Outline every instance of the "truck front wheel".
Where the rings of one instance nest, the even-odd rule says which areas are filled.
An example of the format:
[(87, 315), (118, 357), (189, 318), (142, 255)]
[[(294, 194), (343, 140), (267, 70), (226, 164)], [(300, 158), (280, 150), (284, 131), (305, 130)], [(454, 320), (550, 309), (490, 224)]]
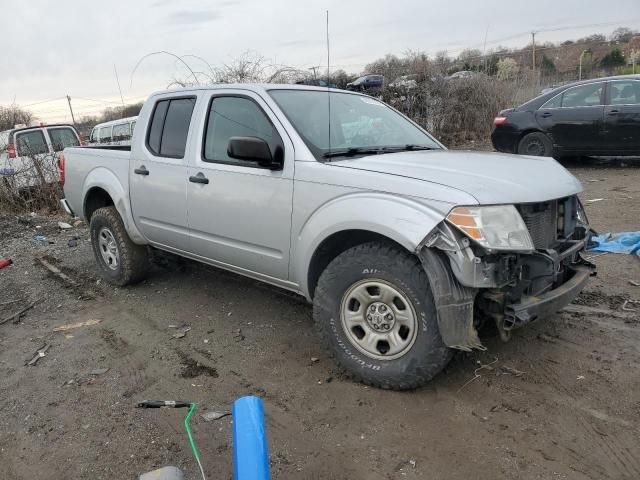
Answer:
[(138, 282), (145, 278), (149, 264), (147, 247), (138, 245), (132, 242), (127, 233), (122, 220), (114, 206), (97, 209), (90, 218), (90, 231), (93, 250), (101, 275), (109, 282), (119, 286), (123, 286)]
[(399, 390), (412, 389), (423, 385), (444, 368), (453, 356), (453, 351), (444, 345), (439, 332), (435, 304), (427, 276), (419, 260), (397, 246), (380, 242), (372, 242), (353, 247), (336, 257), (322, 273), (315, 291), (313, 314), (318, 329), (338, 363), (357, 380), (379, 388)]

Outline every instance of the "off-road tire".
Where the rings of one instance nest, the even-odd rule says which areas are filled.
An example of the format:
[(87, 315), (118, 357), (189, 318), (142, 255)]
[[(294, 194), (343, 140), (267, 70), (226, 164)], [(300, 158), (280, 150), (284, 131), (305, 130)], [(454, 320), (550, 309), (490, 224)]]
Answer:
[(517, 153), (523, 155), (527, 155), (549, 157), (553, 156), (553, 144), (550, 138), (546, 134), (539, 132), (531, 132), (523, 137), (518, 144), (518, 149)]
[[(90, 218), (90, 233), (94, 254), (101, 276), (110, 283), (121, 286), (137, 283), (145, 278), (149, 267), (148, 247), (134, 244), (127, 233), (122, 220), (114, 206), (97, 209)], [(110, 231), (116, 241), (119, 257), (119, 264), (115, 270), (110, 268), (105, 262), (101, 253), (98, 238), (101, 230), (106, 227)]]
[[(415, 389), (426, 384), (448, 364), (455, 352), (443, 343), (438, 327), (436, 310), (432, 292), (428, 278), (419, 260), (395, 244), (380, 242), (372, 242), (355, 246), (336, 257), (327, 267), (321, 275), (316, 288), (313, 301), (313, 316), (318, 333), (337, 363), (356, 380), (372, 386), (384, 389), (401, 390)], [(341, 316), (342, 299), (351, 286), (365, 279), (383, 280), (403, 293), (412, 304), (415, 311), (418, 325), (414, 343), (401, 357), (389, 360), (378, 360), (365, 355), (354, 346), (342, 325)]]

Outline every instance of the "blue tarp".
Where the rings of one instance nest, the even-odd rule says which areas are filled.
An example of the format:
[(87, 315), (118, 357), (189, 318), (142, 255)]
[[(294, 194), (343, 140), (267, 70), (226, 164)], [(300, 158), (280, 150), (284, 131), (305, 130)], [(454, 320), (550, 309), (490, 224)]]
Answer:
[(600, 252), (620, 253), (640, 255), (640, 231), (632, 232), (608, 233), (593, 237), (590, 239), (598, 245), (591, 248), (591, 251)]

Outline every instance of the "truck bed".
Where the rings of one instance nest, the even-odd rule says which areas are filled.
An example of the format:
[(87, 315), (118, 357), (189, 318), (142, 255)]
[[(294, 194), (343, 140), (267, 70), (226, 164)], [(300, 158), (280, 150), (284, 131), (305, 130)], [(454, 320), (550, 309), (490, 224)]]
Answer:
[(130, 146), (99, 146), (95, 147), (73, 147), (64, 149), (65, 163), (65, 183), (64, 188), (66, 199), (74, 213), (79, 216), (83, 217), (83, 196), (89, 186), (106, 187), (122, 189), (128, 194), (129, 186), (129, 170)]

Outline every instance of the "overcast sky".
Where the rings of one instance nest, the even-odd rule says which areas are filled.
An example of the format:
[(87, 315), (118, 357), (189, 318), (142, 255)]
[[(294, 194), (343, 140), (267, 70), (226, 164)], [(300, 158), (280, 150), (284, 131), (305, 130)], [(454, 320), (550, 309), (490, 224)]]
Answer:
[[(497, 40), (533, 30), (599, 24), (591, 27), (539, 33), (537, 38), (540, 42), (579, 37), (598, 32), (609, 34), (618, 25), (599, 25), (611, 22), (640, 30), (640, 0), (535, 0), (371, 0), (367, 1), (209, 0), (104, 0), (100, 1), (0, 0), (3, 61), (0, 70), (0, 106), (14, 102), (24, 105), (70, 95), (78, 115), (94, 113), (120, 98), (113, 68), (116, 64), (125, 101), (139, 99), (156, 90), (165, 88), (174, 76), (185, 77), (184, 71), (169, 56), (156, 56), (143, 61), (132, 78), (131, 73), (139, 59), (150, 52), (165, 50), (181, 55), (192, 54), (203, 57), (213, 65), (228, 62), (250, 49), (277, 63), (303, 68), (326, 64), (325, 33), (325, 10), (330, 11), (331, 66), (356, 73), (363, 70), (365, 64), (388, 53), (400, 54), (407, 49), (421, 50), (431, 54), (446, 49), (453, 57), (464, 47), (482, 48), (487, 27), (487, 49), (497, 46)], [(66, 99), (29, 106), (44, 120), (68, 120)], [(523, 46), (530, 40), (526, 35), (498, 43), (510, 46)], [(191, 59), (194, 69), (199, 61)]]

